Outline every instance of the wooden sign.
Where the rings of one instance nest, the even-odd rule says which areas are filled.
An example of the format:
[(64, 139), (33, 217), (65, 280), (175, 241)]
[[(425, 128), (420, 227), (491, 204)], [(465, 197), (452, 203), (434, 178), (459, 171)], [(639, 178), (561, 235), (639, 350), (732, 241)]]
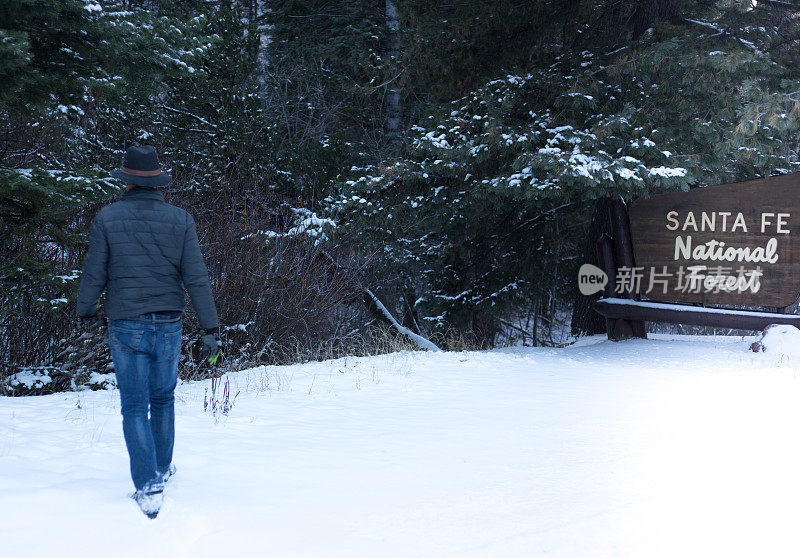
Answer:
[(800, 173), (796, 173), (751, 181), (662, 194), (632, 202), (629, 213), (635, 263), (632, 270), (618, 269), (617, 282), (628, 284), (643, 297), (652, 300), (712, 304), (784, 307), (794, 303), (800, 293)]

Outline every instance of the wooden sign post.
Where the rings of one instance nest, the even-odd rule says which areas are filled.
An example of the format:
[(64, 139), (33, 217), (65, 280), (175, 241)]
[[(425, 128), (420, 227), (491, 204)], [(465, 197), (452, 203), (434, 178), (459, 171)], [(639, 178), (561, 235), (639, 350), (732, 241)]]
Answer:
[[(594, 304), (594, 308), (609, 319), (641, 320), (716, 326), (740, 329), (761, 329), (772, 323), (799, 323), (800, 317), (773, 312), (753, 312), (703, 307), (710, 304), (716, 305), (783, 308), (795, 302), (800, 292), (800, 173), (733, 184), (694, 189), (687, 192), (673, 192), (635, 201), (630, 206), (630, 237), (632, 241), (633, 258), (630, 265), (616, 256), (615, 297), (607, 296)], [(615, 252), (625, 251), (625, 246), (615, 242)], [(699, 306), (683, 306), (662, 303), (694, 304)]]

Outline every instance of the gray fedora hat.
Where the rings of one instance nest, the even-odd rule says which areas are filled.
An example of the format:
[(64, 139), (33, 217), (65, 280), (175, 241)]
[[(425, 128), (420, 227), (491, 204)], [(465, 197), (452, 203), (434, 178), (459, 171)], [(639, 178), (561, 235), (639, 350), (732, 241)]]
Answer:
[(171, 175), (162, 172), (155, 146), (133, 146), (128, 148), (121, 167), (111, 172), (111, 176), (135, 185), (145, 187), (160, 187), (165, 186), (171, 182)]

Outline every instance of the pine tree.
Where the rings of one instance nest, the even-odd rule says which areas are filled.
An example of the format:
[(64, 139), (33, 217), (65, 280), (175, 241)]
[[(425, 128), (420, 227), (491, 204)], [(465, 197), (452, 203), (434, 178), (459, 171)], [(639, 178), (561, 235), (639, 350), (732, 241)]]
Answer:
[(31, 364), (49, 358), (59, 339), (67, 334), (73, 322), (70, 309), (79, 277), (79, 263), (86, 241), (82, 229), (100, 201), (118, 193), (122, 184), (109, 179), (108, 170), (119, 163), (121, 151), (134, 135), (143, 140), (164, 92), (164, 79), (193, 72), (190, 61), (202, 52), (210, 40), (191, 31), (203, 22), (198, 18), (185, 23), (144, 9), (123, 10), (123, 1), (48, 0), (44, 2), (11, 0), (0, 5), (0, 75), (8, 85), (0, 94), (0, 126), (3, 132), (0, 144), (0, 256), (0, 350), (8, 360)]
[[(540, 303), (543, 297), (568, 298), (584, 245), (583, 236), (596, 199), (616, 195), (628, 200), (658, 192), (766, 176), (795, 169), (798, 74), (786, 55), (768, 55), (772, 33), (741, 25), (763, 15), (706, 2), (684, 7), (680, 18), (668, 10), (641, 31), (630, 13), (615, 13), (589, 2), (575, 2), (569, 15), (552, 2), (528, 7), (539, 37), (521, 35), (517, 56), (505, 53), (509, 71), (494, 67), (498, 77), (449, 102), (429, 105), (429, 112), (411, 130), (403, 157), (387, 165), (356, 168), (330, 206), (350, 225), (366, 247), (381, 248), (386, 266), (398, 276), (413, 277), (419, 298), (411, 302), (433, 330), (468, 329)], [(471, 53), (482, 53), (483, 41), (498, 40), (492, 30), (504, 29), (500, 13), (496, 21), (473, 32), (465, 16), (442, 39), (444, 45), (463, 35)], [(423, 52), (407, 48), (405, 56), (436, 67)], [(440, 52), (432, 46), (429, 32), (418, 40), (425, 52)], [(729, 33), (731, 21), (738, 21), (742, 35)], [(519, 13), (512, 13), (507, 28), (519, 25)], [(453, 57), (443, 57), (439, 67), (448, 71)], [(418, 45), (415, 35), (407, 44)]]

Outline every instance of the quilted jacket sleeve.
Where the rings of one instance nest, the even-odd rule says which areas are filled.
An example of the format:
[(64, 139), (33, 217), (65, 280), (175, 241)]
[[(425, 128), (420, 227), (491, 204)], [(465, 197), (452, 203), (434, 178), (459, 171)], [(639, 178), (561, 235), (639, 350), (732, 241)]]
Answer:
[(187, 214), (186, 230), (180, 268), (181, 278), (190, 297), (201, 328), (208, 330), (218, 327), (218, 319), (217, 312), (214, 302), (208, 274), (200, 249), (195, 223), (191, 215)]
[(89, 241), (89, 248), (84, 262), (79, 289), (76, 313), (78, 317), (86, 317), (94, 315), (97, 310), (97, 303), (107, 283), (108, 245), (106, 234), (103, 225), (102, 218), (98, 215), (93, 221), (90, 228)]

